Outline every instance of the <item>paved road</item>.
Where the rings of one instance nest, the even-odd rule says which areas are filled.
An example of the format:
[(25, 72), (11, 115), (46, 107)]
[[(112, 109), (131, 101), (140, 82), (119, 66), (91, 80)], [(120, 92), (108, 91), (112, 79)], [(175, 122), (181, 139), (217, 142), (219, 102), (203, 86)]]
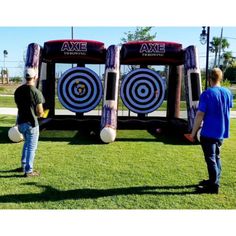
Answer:
[[(0, 108), (0, 114), (7, 115), (16, 115), (17, 113), (17, 109), (15, 108)], [(74, 115), (74, 113), (68, 110), (58, 109), (59, 110), (55, 110), (55, 114), (58, 115)], [(165, 117), (166, 115), (166, 111), (157, 111), (152, 113), (151, 113), (147, 116), (154, 116)], [(93, 110), (95, 111), (91, 111), (85, 114), (89, 115), (101, 115), (101, 111), (99, 110)], [(118, 115), (121, 116), (126, 116), (128, 115), (128, 111), (119, 111)], [(187, 115), (186, 111), (181, 111), (180, 114), (180, 118), (187, 118)], [(231, 118), (236, 118), (236, 111), (231, 111)], [(137, 114), (131, 112), (131, 116), (137, 116)]]

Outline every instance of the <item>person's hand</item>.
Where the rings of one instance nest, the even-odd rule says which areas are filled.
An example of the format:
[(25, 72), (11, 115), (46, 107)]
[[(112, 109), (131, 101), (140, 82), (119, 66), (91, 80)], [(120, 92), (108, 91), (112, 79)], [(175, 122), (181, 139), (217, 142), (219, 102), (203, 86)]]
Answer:
[(43, 118), (47, 118), (49, 113), (49, 109), (45, 109), (43, 114), (42, 117)]
[(196, 142), (195, 141), (195, 139), (192, 135), (192, 134), (187, 133), (189, 134), (184, 134), (184, 136), (186, 139), (192, 143)]

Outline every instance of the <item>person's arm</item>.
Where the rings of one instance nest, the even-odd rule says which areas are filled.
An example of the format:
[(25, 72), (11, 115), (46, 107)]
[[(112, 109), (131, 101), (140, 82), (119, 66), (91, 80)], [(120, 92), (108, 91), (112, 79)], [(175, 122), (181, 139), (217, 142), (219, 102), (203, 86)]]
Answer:
[(194, 123), (193, 128), (191, 134), (192, 139), (194, 139), (197, 133), (197, 132), (201, 126), (205, 113), (201, 111), (197, 111), (195, 119), (194, 118)]
[(38, 117), (43, 117), (44, 111), (42, 103), (38, 104), (36, 106), (36, 113)]

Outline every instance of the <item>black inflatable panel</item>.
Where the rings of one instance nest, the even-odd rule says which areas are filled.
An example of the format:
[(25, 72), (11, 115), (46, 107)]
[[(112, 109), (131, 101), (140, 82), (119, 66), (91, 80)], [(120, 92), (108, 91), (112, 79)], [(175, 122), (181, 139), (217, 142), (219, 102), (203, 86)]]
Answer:
[(43, 57), (44, 61), (48, 61), (62, 63), (79, 63), (81, 62), (85, 64), (100, 64), (105, 63), (106, 51), (105, 46), (104, 48), (104, 43), (98, 41), (86, 40), (68, 40), (64, 39), (66, 40), (57, 40), (49, 41), (44, 43)]
[(179, 65), (184, 63), (184, 53), (182, 49), (182, 44), (175, 43), (171, 42), (153, 41), (133, 41), (122, 45), (121, 52), (121, 64), (140, 64), (155, 65), (159, 65), (172, 64)]

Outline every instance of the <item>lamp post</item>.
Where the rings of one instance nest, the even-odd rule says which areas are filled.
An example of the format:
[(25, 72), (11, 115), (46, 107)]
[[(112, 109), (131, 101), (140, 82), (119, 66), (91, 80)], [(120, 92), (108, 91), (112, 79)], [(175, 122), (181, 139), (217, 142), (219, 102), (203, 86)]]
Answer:
[(207, 89), (208, 85), (208, 72), (209, 56), (209, 45), (210, 31), (210, 27), (208, 26), (206, 31), (206, 26), (203, 26), (202, 29), (202, 31), (200, 35), (200, 41), (202, 45), (206, 44), (206, 74), (205, 89)]
[(8, 73), (7, 69), (5, 65), (5, 60), (8, 54), (8, 52), (9, 51), (5, 50), (3, 52), (3, 68), (1, 72), (2, 74), (2, 84), (6, 78), (7, 84), (9, 83)]
[[(71, 26), (71, 38), (73, 41), (74, 37), (74, 28), (75, 27)], [(71, 65), (73, 69), (73, 62)]]
[(4, 59), (3, 63), (4, 61), (4, 71), (5, 69), (5, 58), (6, 58), (8, 54), (7, 50), (4, 50), (3, 53)]
[(71, 38), (73, 41), (74, 37), (74, 28), (75, 27), (71, 26)]

